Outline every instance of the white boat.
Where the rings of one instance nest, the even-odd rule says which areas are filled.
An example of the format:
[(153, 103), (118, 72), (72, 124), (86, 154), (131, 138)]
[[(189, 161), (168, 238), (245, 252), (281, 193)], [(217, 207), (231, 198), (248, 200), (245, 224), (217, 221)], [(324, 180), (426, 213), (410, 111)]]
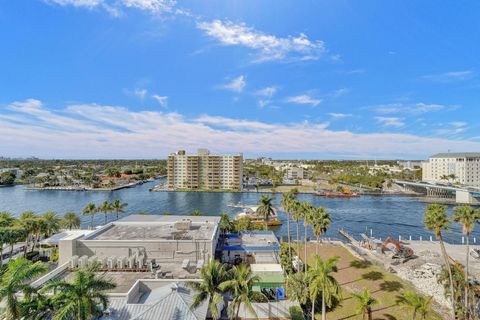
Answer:
[(267, 220), (262, 216), (257, 213), (257, 211), (260, 206), (256, 205), (242, 205), (236, 204), (238, 205), (231, 205), (232, 207), (243, 208), (241, 212), (236, 215), (236, 220), (243, 218), (249, 218), (252, 222), (252, 223), (261, 225), (274, 226), (281, 225), (282, 223), (278, 218), (277, 210), (273, 207), (273, 213)]

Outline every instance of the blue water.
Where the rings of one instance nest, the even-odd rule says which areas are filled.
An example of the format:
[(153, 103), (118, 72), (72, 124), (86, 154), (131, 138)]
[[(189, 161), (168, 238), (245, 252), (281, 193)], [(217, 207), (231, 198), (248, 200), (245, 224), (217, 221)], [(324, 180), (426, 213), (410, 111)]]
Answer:
[[(25, 190), (23, 186), (0, 188), (0, 211), (9, 211), (16, 215), (24, 211), (29, 210), (39, 213), (52, 210), (61, 215), (69, 211), (73, 211), (79, 214), (87, 203), (92, 202), (99, 204), (105, 200), (112, 201), (119, 199), (123, 202), (128, 202), (124, 216), (142, 211), (151, 214), (161, 214), (167, 211), (171, 214), (186, 215), (197, 209), (204, 215), (217, 215), (223, 212), (229, 213), (232, 217), (242, 209), (228, 206), (232, 204), (255, 204), (262, 194), (254, 193), (218, 193), (176, 192), (149, 192), (148, 189), (160, 182), (156, 181), (132, 188), (109, 192), (81, 192)], [(363, 196), (359, 198), (345, 199), (330, 199), (309, 195), (299, 195), (299, 199), (303, 201), (309, 201), (315, 206), (324, 206), (331, 214), (333, 222), (325, 237), (340, 238), (337, 229), (342, 228), (357, 237), (368, 228), (373, 230), (373, 236), (384, 238), (389, 235), (406, 239), (410, 236), (417, 240), (421, 235), (426, 240), (431, 234), (423, 228), (423, 213), (426, 205), (415, 198), (402, 196)], [(452, 225), (452, 231), (445, 234), (446, 240), (450, 242), (461, 243), (461, 231), (458, 225)], [(281, 227), (273, 229), (278, 236), (286, 236), (287, 232), (286, 216), (280, 209), (280, 219), (284, 221)], [(95, 220), (95, 224), (103, 224), (104, 220), (103, 214), (99, 214)], [(276, 195), (274, 202), (279, 209), (282, 195)], [(472, 235), (480, 240), (480, 225)], [(292, 237), (296, 236), (296, 224), (291, 223)], [(83, 218), (83, 226), (87, 225), (87, 217)], [(303, 236), (303, 223), (299, 229)], [(115, 214), (111, 214), (110, 219), (114, 219)], [(310, 230), (308, 235), (313, 236)]]

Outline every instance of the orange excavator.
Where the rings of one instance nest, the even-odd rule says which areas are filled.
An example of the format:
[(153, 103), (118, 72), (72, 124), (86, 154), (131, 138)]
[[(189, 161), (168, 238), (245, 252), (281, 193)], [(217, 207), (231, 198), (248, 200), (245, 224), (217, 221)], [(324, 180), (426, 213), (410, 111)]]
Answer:
[(414, 250), (409, 247), (405, 246), (400, 242), (395, 240), (390, 236), (388, 236), (383, 243), (381, 247), (381, 251), (384, 255), (385, 253), (385, 249), (387, 249), (389, 245), (393, 245), (394, 249), (392, 259), (404, 259), (404, 262), (414, 257)]

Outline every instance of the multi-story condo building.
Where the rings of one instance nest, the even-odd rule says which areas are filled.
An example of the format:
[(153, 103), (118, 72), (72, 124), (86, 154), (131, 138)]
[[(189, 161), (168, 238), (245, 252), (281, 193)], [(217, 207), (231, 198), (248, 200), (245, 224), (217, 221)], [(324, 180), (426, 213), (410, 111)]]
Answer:
[(197, 154), (189, 155), (183, 150), (181, 150), (168, 156), (167, 165), (167, 180), (168, 188), (173, 189), (180, 189), (184, 188), (188, 189), (235, 190), (241, 190), (243, 182), (243, 154), (227, 155), (213, 155), (206, 149), (199, 149)]
[(444, 183), (449, 180), (464, 185), (469, 186), (480, 187), (480, 153), (466, 152), (468, 153), (441, 153), (431, 156), (428, 161), (422, 162), (422, 180), (427, 182), (436, 183)]

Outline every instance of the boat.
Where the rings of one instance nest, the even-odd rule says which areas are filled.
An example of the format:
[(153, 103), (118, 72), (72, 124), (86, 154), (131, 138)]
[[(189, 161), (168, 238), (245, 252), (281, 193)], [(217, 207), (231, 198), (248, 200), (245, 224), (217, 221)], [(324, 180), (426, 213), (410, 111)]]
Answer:
[(347, 198), (354, 198), (359, 197), (361, 196), (357, 193), (352, 192), (349, 188), (344, 187), (342, 190), (343, 191), (331, 191), (333, 192), (326, 191), (317, 193), (318, 196), (330, 197)]
[(234, 205), (231, 207), (240, 207), (244, 210), (237, 214), (235, 218), (236, 220), (247, 217), (253, 224), (258, 225), (275, 226), (279, 226), (283, 224), (279, 218), (277, 212), (274, 208), (274, 214), (267, 219), (266, 219), (257, 213), (258, 205)]
[(320, 196), (329, 197), (348, 198), (353, 198), (360, 197), (360, 195), (356, 193), (352, 193), (334, 192), (321, 192), (317, 194)]

